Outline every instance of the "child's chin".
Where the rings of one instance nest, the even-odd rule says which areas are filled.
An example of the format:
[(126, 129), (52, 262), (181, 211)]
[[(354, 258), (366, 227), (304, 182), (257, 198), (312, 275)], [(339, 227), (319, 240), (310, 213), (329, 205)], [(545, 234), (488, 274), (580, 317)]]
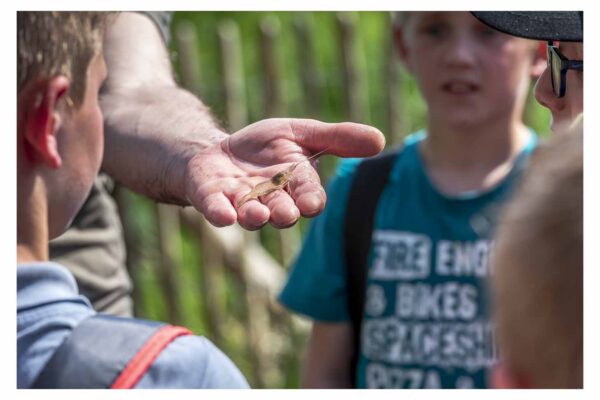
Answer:
[(552, 115), (551, 122), (551, 129), (554, 133), (567, 131), (571, 127), (573, 123), (573, 119), (561, 117), (562, 118), (556, 118)]
[(49, 236), (49, 240), (52, 240), (60, 236), (67, 231), (72, 224), (78, 211), (82, 207), (80, 206), (76, 208), (75, 212), (69, 212), (69, 215), (64, 216), (61, 221), (55, 221), (50, 223), (49, 230), (48, 234)]
[(79, 200), (73, 204), (64, 207), (62, 211), (66, 213), (65, 214), (60, 222), (52, 225), (49, 230), (49, 239), (51, 240), (63, 234), (66, 230), (70, 228), (75, 218), (84, 204), (88, 196), (91, 189), (91, 184), (89, 188), (85, 193), (85, 195), (81, 196)]
[(471, 112), (470, 114), (465, 112), (459, 112), (461, 113), (456, 113), (448, 118), (447, 119), (447, 125), (455, 129), (468, 129), (476, 127), (482, 125), (478, 117)]

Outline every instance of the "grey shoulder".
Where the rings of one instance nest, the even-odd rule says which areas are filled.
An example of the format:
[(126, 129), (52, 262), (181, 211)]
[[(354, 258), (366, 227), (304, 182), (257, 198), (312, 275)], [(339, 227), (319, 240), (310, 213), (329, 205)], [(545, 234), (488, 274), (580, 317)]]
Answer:
[(157, 26), (166, 45), (170, 42), (170, 26), (172, 18), (173, 12), (165, 11), (139, 11), (139, 13), (144, 15), (150, 18), (155, 24)]

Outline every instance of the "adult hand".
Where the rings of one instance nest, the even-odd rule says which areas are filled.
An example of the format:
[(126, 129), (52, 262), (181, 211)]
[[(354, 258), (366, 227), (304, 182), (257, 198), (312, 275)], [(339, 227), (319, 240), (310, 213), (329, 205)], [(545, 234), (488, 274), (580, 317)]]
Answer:
[(370, 126), (352, 123), (325, 123), (314, 120), (300, 119), (267, 119), (252, 124), (227, 137), (221, 142), (206, 148), (191, 158), (186, 169), (185, 183), (187, 200), (215, 226), (226, 226), (238, 221), (241, 226), (254, 231), (270, 221), (273, 226), (281, 228), (293, 225), (301, 215), (311, 217), (320, 213), (325, 206), (326, 196), (317, 172), (311, 162), (301, 162), (294, 171), (286, 190), (277, 190), (267, 195), (246, 202), (237, 208), (238, 201), (256, 185), (297, 162), (303, 161), (312, 155), (324, 150), (324, 154), (331, 154), (342, 157), (367, 157), (378, 153), (384, 148), (385, 138), (380, 131)]

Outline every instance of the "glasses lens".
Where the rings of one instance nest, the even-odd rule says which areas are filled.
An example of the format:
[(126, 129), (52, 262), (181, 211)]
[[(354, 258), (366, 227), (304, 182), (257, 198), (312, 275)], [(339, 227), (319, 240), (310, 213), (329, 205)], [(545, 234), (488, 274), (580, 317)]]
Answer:
[(552, 85), (554, 94), (558, 97), (560, 97), (561, 83), (562, 85), (561, 78), (561, 61), (555, 49), (551, 48), (549, 50), (549, 58), (548, 62), (551, 68)]

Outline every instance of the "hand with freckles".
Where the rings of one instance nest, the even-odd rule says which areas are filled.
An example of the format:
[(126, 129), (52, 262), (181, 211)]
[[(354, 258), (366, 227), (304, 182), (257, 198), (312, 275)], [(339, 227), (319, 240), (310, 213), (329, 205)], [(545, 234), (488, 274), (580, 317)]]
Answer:
[[(383, 149), (385, 142), (383, 134), (375, 128), (366, 125), (351, 123), (327, 123), (305, 119), (267, 119), (252, 124), (228, 136), (224, 140), (197, 153), (188, 162), (185, 173), (185, 187), (187, 200), (214, 226), (227, 226), (237, 222), (247, 230), (256, 230), (269, 222), (278, 229), (292, 226), (300, 216), (311, 217), (318, 215), (325, 206), (326, 196), (317, 172), (314, 168), (313, 162), (300, 162), (321, 151), (341, 157), (366, 157), (375, 155)], [(298, 162), (286, 190), (279, 190), (245, 202), (237, 209), (238, 201), (260, 183)]]

